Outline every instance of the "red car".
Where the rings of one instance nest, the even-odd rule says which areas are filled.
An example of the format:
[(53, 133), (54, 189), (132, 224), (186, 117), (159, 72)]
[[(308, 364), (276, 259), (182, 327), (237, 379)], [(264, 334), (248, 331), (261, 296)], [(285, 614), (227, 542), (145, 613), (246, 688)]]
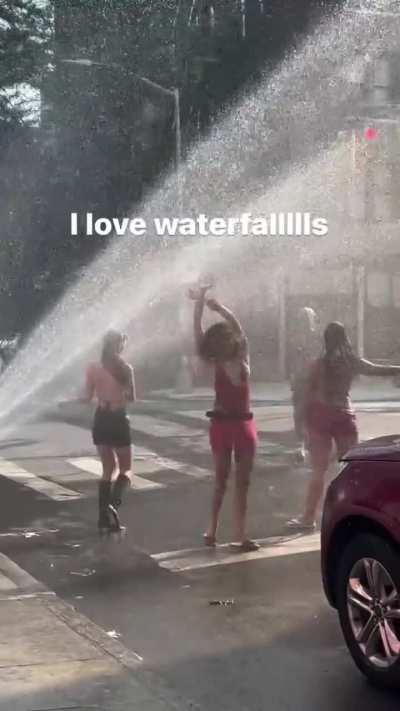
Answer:
[(337, 609), (346, 644), (357, 666), (371, 681), (380, 686), (400, 688), (400, 435), (379, 438), (362, 443), (348, 452), (342, 461), (340, 473), (331, 484), (327, 492), (322, 523), (322, 572), (325, 592), (331, 605)]

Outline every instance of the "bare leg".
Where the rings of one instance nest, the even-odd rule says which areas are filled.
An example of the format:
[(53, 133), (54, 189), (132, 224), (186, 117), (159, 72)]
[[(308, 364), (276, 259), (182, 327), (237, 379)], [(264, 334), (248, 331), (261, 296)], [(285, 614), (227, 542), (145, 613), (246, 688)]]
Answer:
[(250, 476), (253, 466), (254, 457), (253, 454), (241, 455), (236, 464), (235, 495), (234, 500), (234, 516), (235, 536), (237, 541), (241, 543), (247, 541), (246, 530), (246, 522), (247, 506), (248, 492), (250, 481)]
[(116, 449), (116, 453), (119, 469), (119, 474), (125, 475), (130, 479), (132, 464), (132, 455), (131, 446), (126, 446), (128, 447), (124, 447)]
[(298, 450), (297, 455), (302, 458), (304, 457), (305, 449), (305, 434), (304, 409), (304, 405), (300, 398), (293, 396), (293, 413), (294, 427), (296, 439), (296, 442)]
[(131, 481), (132, 457), (131, 446), (116, 449), (116, 453), (119, 469), (118, 477), (114, 485), (113, 496), (113, 504), (117, 507), (121, 505), (124, 492), (130, 487)]
[(110, 529), (112, 524), (110, 517), (110, 503), (111, 497), (112, 477), (115, 466), (115, 458), (112, 448), (105, 446), (98, 446), (97, 448), (102, 464), (103, 472), (101, 480), (99, 483), (99, 512), (98, 525), (99, 529)]
[(98, 445), (97, 448), (98, 454), (101, 460), (102, 466), (102, 480), (105, 481), (111, 482), (114, 471), (116, 465), (114, 452), (112, 448), (104, 445)]
[(332, 442), (330, 437), (321, 436), (319, 439), (314, 434), (312, 438), (311, 454), (312, 470), (312, 474), (307, 493), (304, 513), (302, 521), (305, 525), (310, 525), (314, 523), (318, 506), (323, 496), (325, 476), (329, 466), (331, 447), (332, 449)]
[[(312, 478), (310, 482), (307, 496), (303, 521), (306, 525), (314, 522), (318, 505), (323, 497), (325, 476), (329, 466), (332, 446), (330, 442), (329, 449), (322, 453), (322, 448), (320, 452), (313, 457), (313, 469)], [(358, 435), (356, 430), (347, 434), (335, 437), (335, 441), (337, 452), (337, 459), (339, 459), (353, 446), (358, 443)], [(323, 447), (323, 443), (321, 439), (321, 446)]]
[(206, 535), (211, 541), (215, 539), (218, 526), (219, 516), (226, 490), (227, 482), (230, 473), (231, 465), (231, 450), (224, 450), (224, 451), (214, 454), (215, 468), (215, 485), (213, 497), (210, 523)]

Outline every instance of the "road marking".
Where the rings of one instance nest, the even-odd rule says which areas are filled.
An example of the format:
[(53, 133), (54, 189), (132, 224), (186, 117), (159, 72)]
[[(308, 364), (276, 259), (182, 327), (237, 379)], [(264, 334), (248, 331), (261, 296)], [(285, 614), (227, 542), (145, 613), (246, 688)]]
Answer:
[[(138, 415), (134, 414), (131, 418), (131, 426), (133, 430), (153, 437), (191, 439), (190, 446), (191, 452), (202, 454), (206, 451), (207, 435), (207, 430), (194, 428), (184, 424), (167, 421), (148, 415)], [(271, 457), (270, 462), (275, 467), (287, 466), (288, 460), (291, 456), (293, 451), (285, 446), (268, 439), (268, 441), (260, 441), (258, 448), (259, 454)], [(197, 478), (205, 478), (211, 476), (212, 472), (207, 469), (165, 458), (163, 460), (165, 468), (176, 470), (185, 475)], [(202, 411), (192, 410), (194, 411), (179, 411), (178, 414), (199, 422), (200, 418), (195, 415), (203, 414)]]
[(151, 471), (149, 467), (153, 461), (153, 467), (152, 471), (156, 473), (160, 473), (160, 469), (169, 469), (190, 477), (202, 479), (212, 476), (212, 472), (208, 469), (172, 459), (167, 457), (162, 456), (144, 447), (135, 446), (134, 447), (134, 461), (146, 460), (146, 472)]
[(246, 553), (238, 553), (231, 550), (228, 544), (219, 545), (215, 548), (203, 548), (174, 551), (151, 555), (152, 559), (157, 562), (159, 566), (173, 572), (182, 572), (221, 565), (228, 565), (250, 561), (294, 555), (316, 551), (320, 550), (320, 533), (310, 535), (285, 537), (274, 537), (257, 540), (261, 548), (257, 551)]
[(63, 501), (72, 500), (82, 498), (83, 495), (70, 489), (65, 488), (54, 482), (40, 477), (26, 470), (22, 467), (15, 463), (0, 457), (0, 475), (26, 487), (30, 488), (52, 500)]
[(201, 410), (180, 410), (176, 411), (176, 414), (182, 417), (185, 417), (198, 423), (210, 422), (205, 415), (205, 409)]
[[(66, 460), (70, 464), (79, 469), (93, 474), (97, 477), (102, 477), (102, 466), (100, 461), (93, 457), (79, 457)], [(160, 484), (136, 475), (132, 473), (132, 489), (149, 490), (165, 488), (164, 485)]]
[[(161, 456), (143, 447), (135, 447), (133, 460), (137, 462), (146, 461), (146, 474), (160, 474), (162, 470), (170, 470), (189, 477), (197, 479), (203, 479), (208, 478), (212, 475), (211, 471), (205, 468), (182, 462), (166, 457)], [(100, 476), (102, 472), (100, 461), (93, 457), (75, 457), (67, 460), (73, 466), (98, 476)], [(132, 480), (133, 488), (144, 490), (166, 488), (163, 484), (157, 483), (138, 475), (133, 474)], [(135, 450), (139, 453), (135, 455)]]
[(196, 429), (182, 423), (177, 423), (149, 415), (135, 414), (130, 415), (130, 423), (132, 429), (154, 437), (169, 437), (173, 438), (180, 437), (205, 437), (206, 433), (204, 429)]
[[(131, 416), (131, 427), (134, 431), (155, 437), (174, 439), (178, 439), (182, 438), (191, 439), (190, 448), (191, 452), (199, 453), (203, 454), (206, 449), (204, 444), (207, 440), (207, 432), (203, 429), (195, 429), (184, 424), (179, 424), (168, 421), (147, 415), (135, 415)], [(194, 478), (208, 478), (211, 474), (210, 470), (205, 468), (174, 460), (167, 457), (160, 456), (158, 460), (162, 468), (170, 469)]]
[(175, 460), (168, 458), (162, 457), (158, 457), (157, 461), (159, 468), (172, 470), (178, 472), (183, 475), (198, 479), (208, 478), (213, 475), (210, 470), (200, 467), (183, 462), (179, 462)]

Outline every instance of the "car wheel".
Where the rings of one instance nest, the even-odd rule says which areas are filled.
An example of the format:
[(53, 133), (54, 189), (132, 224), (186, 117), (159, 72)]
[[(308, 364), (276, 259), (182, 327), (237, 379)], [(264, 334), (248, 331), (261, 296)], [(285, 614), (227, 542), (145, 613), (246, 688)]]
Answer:
[(338, 568), (336, 576), (337, 605), (343, 634), (349, 650), (357, 666), (366, 677), (376, 685), (400, 689), (400, 557), (392, 545), (384, 539), (371, 534), (360, 534), (346, 547)]

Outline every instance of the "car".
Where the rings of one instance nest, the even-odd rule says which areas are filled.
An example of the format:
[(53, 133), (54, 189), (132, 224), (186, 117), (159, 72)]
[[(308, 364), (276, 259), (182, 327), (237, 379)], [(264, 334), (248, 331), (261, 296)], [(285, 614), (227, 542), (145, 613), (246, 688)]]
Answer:
[(322, 576), (325, 593), (331, 606), (337, 610), (345, 641), (356, 665), (365, 676), (377, 686), (400, 689), (400, 434), (370, 440), (353, 447), (341, 461), (338, 474), (329, 486), (324, 505), (321, 529), (321, 556)]

